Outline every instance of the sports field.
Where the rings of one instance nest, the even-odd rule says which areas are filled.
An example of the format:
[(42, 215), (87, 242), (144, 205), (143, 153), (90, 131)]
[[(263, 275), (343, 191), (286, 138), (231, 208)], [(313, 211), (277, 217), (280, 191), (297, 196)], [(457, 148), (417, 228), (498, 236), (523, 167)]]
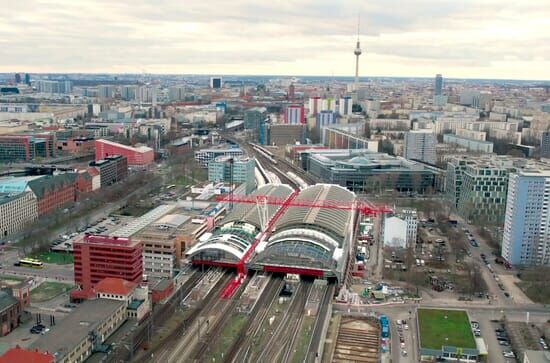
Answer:
[(469, 318), (465, 311), (459, 310), (420, 309), (418, 309), (418, 320), (419, 324), (421, 348), (435, 349), (439, 350), (443, 346), (453, 346), (459, 348), (469, 348), (476, 349), (476, 346), (471, 329)]

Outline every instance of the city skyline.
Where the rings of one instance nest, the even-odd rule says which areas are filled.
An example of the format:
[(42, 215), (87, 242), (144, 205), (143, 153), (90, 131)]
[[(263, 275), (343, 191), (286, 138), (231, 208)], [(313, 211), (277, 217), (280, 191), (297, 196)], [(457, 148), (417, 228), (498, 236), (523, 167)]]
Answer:
[(363, 49), (359, 74), (366, 76), (431, 77), (438, 72), (449, 78), (468, 78), (550, 80), (550, 50), (549, 3), (541, 0), (519, 5), (509, 1), (453, 2), (428, 0), (409, 2), (394, 10), (381, 1), (365, 3), (352, 1), (344, 5), (332, 2), (314, 2), (298, 1), (278, 6), (239, 1), (229, 9), (214, 1), (186, 6), (170, 1), (159, 2), (138, 1), (130, 9), (126, 5), (100, 0), (89, 0), (76, 3), (63, 0), (39, 0), (12, 4), (12, 16), (0, 20), (0, 30), (4, 49), (11, 49), (0, 64), (0, 72), (66, 73), (248, 74), (252, 75), (273, 74), (281, 75), (352, 76), (354, 72), (353, 48), (356, 42), (356, 15), (361, 14), (361, 44)]

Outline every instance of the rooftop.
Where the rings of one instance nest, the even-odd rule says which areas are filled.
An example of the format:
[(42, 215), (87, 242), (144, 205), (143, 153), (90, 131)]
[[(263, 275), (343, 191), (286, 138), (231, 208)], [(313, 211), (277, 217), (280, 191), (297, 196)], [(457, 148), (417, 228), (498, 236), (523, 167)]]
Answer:
[(3, 354), (0, 358), (0, 363), (52, 363), (55, 361), (55, 357), (52, 355), (47, 353), (43, 353), (36, 350), (35, 351), (23, 349), (18, 346), (10, 349)]
[(114, 314), (120, 308), (127, 303), (122, 301), (102, 299), (84, 301), (81, 305), (56, 325), (51, 328), (50, 332), (42, 336), (30, 346), (36, 348), (42, 351), (47, 351), (53, 353), (58, 359), (62, 357), (88, 337), (90, 332), (94, 331), (108, 317)]
[(128, 150), (140, 152), (146, 152), (153, 151), (153, 149), (149, 147), (145, 146), (143, 146), (133, 147), (113, 142), (108, 140), (103, 139), (99, 139), (95, 141), (98, 142), (118, 147)]
[(119, 278), (107, 277), (97, 283), (95, 287), (96, 292), (101, 293), (106, 293), (120, 295), (127, 295), (131, 293), (135, 288), (138, 284)]

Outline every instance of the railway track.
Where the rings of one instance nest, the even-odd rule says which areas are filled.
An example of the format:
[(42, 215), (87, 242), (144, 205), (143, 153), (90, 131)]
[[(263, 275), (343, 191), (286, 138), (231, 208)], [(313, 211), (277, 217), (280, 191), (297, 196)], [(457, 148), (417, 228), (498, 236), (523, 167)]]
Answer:
[(305, 359), (304, 360), (305, 363), (312, 362), (316, 361), (317, 354), (323, 333), (324, 333), (324, 321), (333, 297), (335, 289), (335, 285), (329, 285), (326, 289), (321, 303), (320, 310), (317, 315), (312, 335), (309, 344)]
[[(200, 340), (192, 355), (194, 362), (201, 362), (205, 361), (207, 351), (214, 342), (219, 338), (219, 334), (223, 331), (225, 325), (230, 319), (232, 317), (239, 302), (240, 295), (244, 288), (245, 284), (241, 284), (231, 299), (219, 299), (214, 306), (210, 309), (210, 313), (214, 313), (214, 322), (207, 327), (207, 331), (202, 340)], [(180, 360), (180, 362), (188, 362), (185, 360)]]
[(284, 281), (281, 276), (272, 276), (270, 281), (254, 307), (247, 320), (247, 322), (240, 331), (236, 339), (225, 356), (223, 362), (228, 363), (232, 362), (239, 363), (244, 361), (244, 357), (249, 348), (260, 332), (261, 326), (266, 319), (272, 305), (277, 300), (279, 292), (283, 289)]
[[(216, 284), (205, 298), (203, 301), (203, 305), (193, 314), (192, 314), (187, 318), (175, 329), (168, 335), (153, 349), (148, 351), (146, 355), (141, 357), (135, 362), (146, 363), (153, 362), (164, 363), (167, 361), (172, 362), (167, 358), (171, 357), (170, 353), (177, 349), (180, 341), (182, 337), (185, 337), (186, 333), (185, 329), (190, 326), (192, 326), (196, 319), (200, 314), (203, 308), (213, 301), (214, 299), (218, 298), (221, 291), (227, 282), (232, 278), (230, 274), (225, 274)], [(198, 279), (195, 284), (193, 284), (191, 288), (185, 296), (190, 293), (192, 288), (198, 283)], [(169, 314), (166, 318), (169, 318)]]
[(264, 346), (264, 349), (256, 361), (259, 362), (280, 362), (290, 358), (294, 341), (299, 330), (302, 322), (304, 312), (304, 308), (309, 296), (312, 286), (312, 282), (306, 281), (300, 284), (295, 292), (290, 306), (282, 321), (278, 325), (276, 330)]

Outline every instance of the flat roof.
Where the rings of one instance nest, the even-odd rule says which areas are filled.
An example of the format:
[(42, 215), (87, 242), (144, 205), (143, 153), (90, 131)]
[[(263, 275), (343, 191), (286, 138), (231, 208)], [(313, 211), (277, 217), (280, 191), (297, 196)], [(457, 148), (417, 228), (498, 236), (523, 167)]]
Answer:
[(79, 344), (107, 318), (114, 314), (116, 310), (125, 305), (127, 302), (107, 299), (97, 299), (83, 302), (80, 306), (54, 326), (51, 329), (48, 333), (39, 337), (31, 346), (31, 348), (36, 348), (42, 351), (47, 351), (54, 355), (58, 359), (64, 356)]
[(420, 347), (429, 349), (440, 350), (445, 346), (450, 347), (477, 349), (477, 347), (472, 332), (468, 315), (464, 310), (423, 309), (422, 309), (418, 309), (418, 317), (420, 337)]

